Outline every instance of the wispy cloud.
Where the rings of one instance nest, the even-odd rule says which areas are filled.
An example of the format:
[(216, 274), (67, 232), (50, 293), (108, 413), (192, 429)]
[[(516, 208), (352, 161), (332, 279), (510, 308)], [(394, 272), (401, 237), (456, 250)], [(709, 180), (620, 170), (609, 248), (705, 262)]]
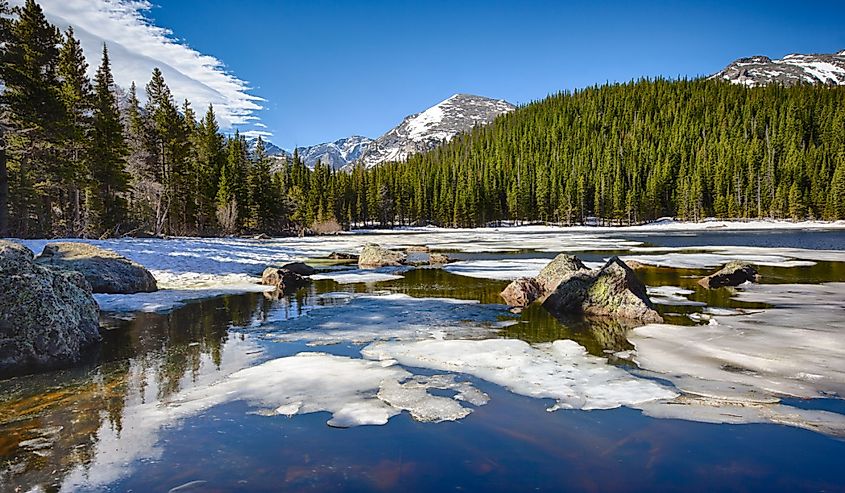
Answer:
[[(133, 80), (142, 91), (154, 67), (160, 67), (177, 101), (188, 98), (195, 108), (205, 108), (209, 103), (214, 104), (221, 126), (227, 129), (252, 122), (258, 119), (253, 113), (262, 109), (262, 98), (251, 94), (249, 84), (227, 71), (223, 63), (215, 57), (203, 54), (176, 39), (172, 31), (152, 24), (145, 14), (153, 5), (146, 0), (39, 0), (48, 19), (63, 30), (72, 25), (85, 50), (92, 73), (99, 64), (103, 41), (108, 44), (116, 82), (127, 89)], [(13, 0), (13, 4), (22, 4), (24, 0)]]
[(250, 130), (246, 131), (240, 131), (240, 135), (241, 135), (247, 138), (256, 138), (260, 137), (265, 138), (274, 136), (271, 132), (259, 130)]

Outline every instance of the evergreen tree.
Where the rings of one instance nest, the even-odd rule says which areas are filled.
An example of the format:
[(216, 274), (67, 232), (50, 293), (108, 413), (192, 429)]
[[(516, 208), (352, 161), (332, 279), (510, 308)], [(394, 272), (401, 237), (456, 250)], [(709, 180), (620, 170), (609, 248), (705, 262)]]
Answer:
[[(9, 180), (6, 149), (7, 145), (6, 134), (10, 128), (8, 120), (9, 116), (4, 95), (0, 93), (0, 237), (9, 237)], [(10, 69), (7, 46), (11, 39), (12, 34), (11, 29), (12, 25), (10, 17), (11, 11), (6, 0), (0, 0), (0, 83), (5, 86), (8, 73)]]
[(102, 61), (95, 78), (93, 128), (91, 133), (90, 162), (90, 185), (88, 191), (88, 199), (90, 211), (89, 232), (98, 235), (117, 235), (121, 228), (126, 228), (127, 206), (125, 197), (129, 184), (129, 175), (126, 171), (126, 157), (129, 152), (125, 142), (116, 98), (113, 91), (114, 83), (107, 49), (104, 44)]

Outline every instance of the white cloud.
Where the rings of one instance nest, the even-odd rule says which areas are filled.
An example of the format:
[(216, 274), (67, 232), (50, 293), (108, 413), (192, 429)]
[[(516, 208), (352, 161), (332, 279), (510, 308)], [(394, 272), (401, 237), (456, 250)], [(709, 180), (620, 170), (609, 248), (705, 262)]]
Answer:
[(271, 132), (258, 130), (250, 130), (246, 131), (241, 131), (239, 134), (249, 139), (254, 138), (262, 137), (263, 138), (272, 137), (273, 135)]
[[(103, 41), (107, 42), (116, 83), (127, 89), (133, 80), (141, 91), (149, 80), (152, 69), (159, 66), (178, 103), (188, 98), (195, 108), (204, 108), (210, 103), (214, 105), (221, 127), (226, 129), (257, 119), (252, 113), (262, 109), (260, 97), (250, 94), (248, 84), (227, 71), (222, 62), (212, 56), (202, 54), (176, 39), (172, 31), (152, 24), (144, 14), (153, 6), (146, 0), (39, 0), (48, 19), (62, 30), (72, 25), (84, 48), (92, 74), (99, 64)], [(23, 4), (23, 0), (12, 0), (12, 4)]]

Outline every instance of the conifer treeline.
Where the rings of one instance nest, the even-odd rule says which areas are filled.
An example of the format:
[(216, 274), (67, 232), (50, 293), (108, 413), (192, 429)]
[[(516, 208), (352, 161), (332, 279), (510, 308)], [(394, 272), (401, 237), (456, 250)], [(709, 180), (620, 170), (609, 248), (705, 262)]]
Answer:
[(88, 80), (85, 58), (72, 30), (62, 34), (49, 24), (34, 0), (12, 11), (0, 0), (0, 81), (5, 86), (0, 101), (0, 236), (102, 236), (138, 232), (211, 235), (257, 231), (278, 234), (336, 221), (344, 225), (437, 224), (443, 226), (476, 226), (500, 220), (582, 223), (593, 217), (619, 224), (641, 222), (667, 215), (695, 220), (709, 216), (740, 218), (845, 219), (845, 89), (814, 86), (748, 88), (714, 80), (643, 80), (558, 94), (509, 113), (428, 153), (411, 157), (407, 163), (388, 163), (369, 170), (359, 167), (346, 174), (321, 165), (310, 171), (296, 155), (285, 163), (265, 157), (261, 141), (251, 153), (243, 136), (223, 137), (211, 106), (199, 120), (187, 100), (179, 107), (157, 68), (145, 88), (146, 98), (142, 105), (134, 83), (119, 106), (106, 49), (93, 84)]
[(251, 230), (279, 232), (298, 226), (289, 219), (300, 205), (288, 200), (288, 192), (303, 195), (290, 181), (293, 176), (306, 183), (308, 171), (301, 162), (290, 163), (274, 176), (264, 152), (250, 153), (243, 136), (225, 137), (220, 133), (212, 106), (198, 122), (188, 100), (178, 108), (160, 70), (155, 69), (145, 89), (147, 100), (141, 104), (134, 82), (125, 98), (118, 99), (106, 46), (93, 83), (88, 79), (86, 59), (72, 29), (62, 33), (47, 21), (37, 1), (29, 0), (22, 7), (10, 9), (6, 0), (0, 2), (0, 201), (0, 237), (109, 236), (133, 233), (216, 235)]
[[(558, 94), (498, 118), (493, 124), (478, 128), (427, 154), (414, 156), (405, 164), (390, 164), (352, 179), (361, 183), (371, 180), (402, 223), (431, 222), (447, 226), (475, 226), (498, 220), (537, 220), (571, 224), (583, 222), (592, 216), (616, 223), (635, 223), (670, 215), (694, 221), (705, 217), (740, 218), (845, 219), (845, 88), (816, 86), (746, 88), (721, 81), (700, 79), (691, 81), (643, 80)], [(370, 209), (354, 208), (353, 220), (376, 220)]]

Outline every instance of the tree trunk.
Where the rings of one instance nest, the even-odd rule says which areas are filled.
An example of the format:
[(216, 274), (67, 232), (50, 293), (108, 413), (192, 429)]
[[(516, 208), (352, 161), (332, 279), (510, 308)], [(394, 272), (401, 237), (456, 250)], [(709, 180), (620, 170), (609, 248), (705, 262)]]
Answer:
[(5, 140), (3, 135), (0, 135), (0, 237), (9, 237), (9, 224), (8, 207), (9, 191), (7, 163), (6, 155)]

